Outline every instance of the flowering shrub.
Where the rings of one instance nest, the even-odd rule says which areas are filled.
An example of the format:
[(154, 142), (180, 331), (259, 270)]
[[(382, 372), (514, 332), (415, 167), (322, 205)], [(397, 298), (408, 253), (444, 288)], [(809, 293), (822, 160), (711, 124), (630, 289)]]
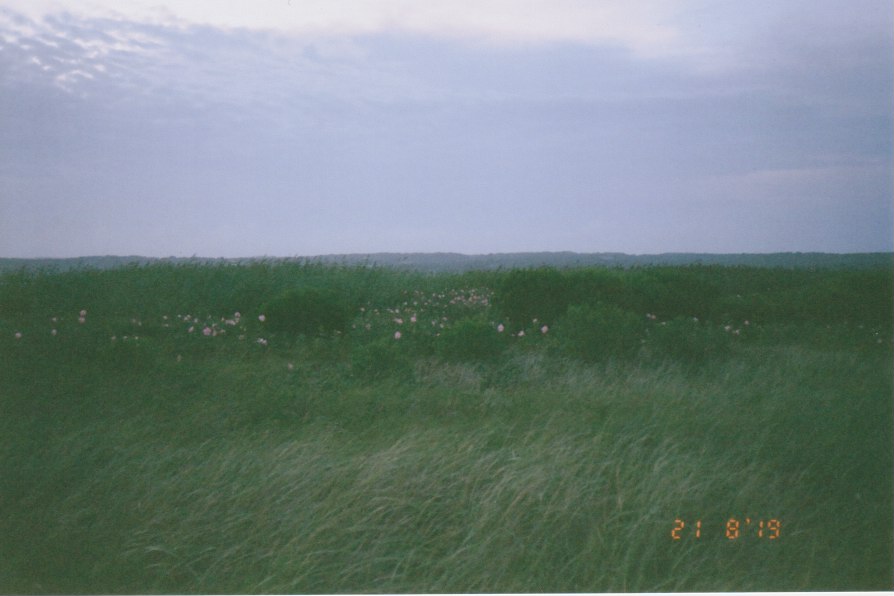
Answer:
[(301, 335), (323, 335), (335, 332), (343, 333), (348, 328), (352, 315), (352, 311), (335, 292), (313, 288), (306, 288), (285, 291), (263, 306), (264, 317), (261, 321), (273, 332)]

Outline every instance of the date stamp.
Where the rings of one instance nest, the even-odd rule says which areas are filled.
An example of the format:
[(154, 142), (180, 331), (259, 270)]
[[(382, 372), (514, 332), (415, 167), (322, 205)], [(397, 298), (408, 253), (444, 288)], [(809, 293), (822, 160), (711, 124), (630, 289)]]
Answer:
[(737, 540), (741, 538), (753, 538), (771, 540), (780, 540), (782, 524), (780, 520), (775, 518), (767, 519), (736, 518), (730, 517), (724, 525), (706, 525), (699, 519), (689, 523), (679, 518), (674, 520), (674, 526), (670, 533), (672, 540), (677, 541), (685, 539), (699, 540), (704, 536), (724, 536), (729, 540)]

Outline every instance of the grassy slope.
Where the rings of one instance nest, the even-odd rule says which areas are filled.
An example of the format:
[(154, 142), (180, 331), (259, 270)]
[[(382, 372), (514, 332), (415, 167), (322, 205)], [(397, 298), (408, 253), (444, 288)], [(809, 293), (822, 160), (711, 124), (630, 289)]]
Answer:
[[(0, 538), (0, 592), (302, 592), (605, 591), (887, 589), (892, 587), (892, 384), (890, 333), (877, 345), (855, 324), (845, 330), (808, 321), (768, 327), (723, 359), (691, 364), (664, 358), (583, 363), (561, 355), (560, 338), (540, 337), (516, 343), (490, 363), (447, 363), (433, 355), (405, 354), (404, 366), (372, 379), (352, 374), (360, 332), (342, 338), (255, 343), (264, 330), (255, 318), (264, 296), (288, 285), (292, 276), (317, 277), (348, 292), (360, 291), (383, 310), (421, 287), (428, 293), (498, 282), (498, 275), (436, 278), (354, 270), (225, 268), (154, 268), (5, 279), (0, 294)], [(175, 316), (186, 311), (226, 316), (241, 307), (248, 322), (219, 338), (188, 334)], [(781, 539), (724, 538), (728, 518), (781, 519)], [(703, 538), (673, 541), (669, 535), (675, 518), (703, 521)], [(76, 322), (79, 308), (88, 308), (85, 324)]]

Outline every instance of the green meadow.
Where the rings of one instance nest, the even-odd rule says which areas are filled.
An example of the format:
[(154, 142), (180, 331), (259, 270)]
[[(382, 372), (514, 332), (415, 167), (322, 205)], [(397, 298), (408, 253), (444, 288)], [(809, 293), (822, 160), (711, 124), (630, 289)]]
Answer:
[(712, 266), (495, 270), (433, 275), (377, 268), (264, 262), (235, 265), (160, 264), (103, 270), (22, 271), (0, 274), (0, 593), (337, 593), (892, 590), (892, 446), (892, 269), (796, 269)]

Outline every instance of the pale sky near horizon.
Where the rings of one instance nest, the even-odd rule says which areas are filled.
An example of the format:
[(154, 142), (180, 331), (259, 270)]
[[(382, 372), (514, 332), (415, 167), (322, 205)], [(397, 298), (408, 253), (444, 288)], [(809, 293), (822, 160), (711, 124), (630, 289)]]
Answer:
[(238, 257), (387, 252), (460, 252), (469, 254), (527, 251), (628, 252), (869, 252), (894, 250), (894, 7), (888, 0), (442, 0), (134, 0), (3, 0), (0, 17), (0, 257), (59, 257), (107, 255)]

